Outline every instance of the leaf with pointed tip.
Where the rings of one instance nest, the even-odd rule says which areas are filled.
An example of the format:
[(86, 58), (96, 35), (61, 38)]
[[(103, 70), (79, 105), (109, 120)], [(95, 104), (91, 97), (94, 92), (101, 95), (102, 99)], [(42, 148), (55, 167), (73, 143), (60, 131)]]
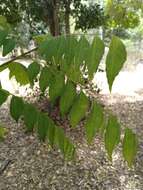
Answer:
[(46, 138), (48, 134), (48, 130), (49, 122), (48, 116), (47, 116), (44, 114), (39, 112), (38, 114), (38, 118), (37, 129), (38, 135), (40, 140), (45, 141)]
[(34, 126), (37, 124), (37, 118), (38, 114), (36, 109), (32, 104), (26, 103), (24, 106), (24, 110), (23, 114), (24, 118), (24, 122), (26, 126), (28, 131), (30, 132), (33, 131)]
[(5, 90), (1, 89), (0, 90), (0, 106), (6, 101), (9, 95), (9, 92)]
[(39, 85), (42, 92), (44, 92), (49, 85), (51, 80), (52, 75), (48, 67), (44, 67), (41, 72), (40, 78), (39, 81)]
[(55, 126), (53, 121), (49, 118), (49, 124), (48, 131), (48, 135), (47, 135), (49, 143), (51, 146), (52, 148), (55, 142)]
[(90, 46), (88, 40), (84, 37), (86, 36), (82, 36), (78, 42), (78, 44), (76, 48), (75, 55), (75, 61), (74, 59), (75, 64), (79, 67), (83, 62), (86, 58), (86, 53), (85, 53), (89, 48)]
[(72, 159), (74, 157), (75, 149), (74, 145), (71, 143), (69, 139), (65, 136), (64, 131), (64, 130), (58, 127), (56, 127), (55, 130), (55, 143), (59, 149), (60, 149), (63, 154), (65, 159)]
[(61, 64), (62, 60), (62, 58), (65, 52), (65, 48), (66, 42), (65, 43), (66, 37), (64, 36), (60, 36), (59, 38), (59, 36), (56, 38), (57, 42), (57, 48), (56, 52), (54, 56), (55, 62), (57, 64)]
[(68, 139), (70, 138), (65, 137), (64, 142), (64, 158), (68, 160), (70, 160), (74, 158), (75, 152), (75, 148), (74, 144), (72, 144), (70, 140)]
[(9, 64), (8, 65), (4, 64), (0, 65), (0, 72), (1, 72), (8, 68)]
[(65, 42), (65, 50), (64, 57), (66, 61), (65, 64), (66, 62), (67, 68), (66, 70), (68, 70), (68, 66), (73, 63), (73, 62), (75, 55), (76, 50), (77, 52), (76, 48), (78, 44), (77, 39), (73, 36), (67, 36)]
[(124, 137), (123, 142), (123, 154), (124, 158), (127, 162), (129, 167), (132, 167), (133, 164), (137, 153), (138, 143), (136, 135), (133, 133), (131, 129), (127, 128), (126, 128)]
[(69, 110), (71, 107), (76, 96), (76, 86), (70, 81), (68, 81), (64, 88), (63, 92), (61, 96), (60, 103), (60, 111), (62, 116), (63, 116), (69, 112)]
[(15, 47), (15, 41), (12, 39), (5, 39), (3, 43), (3, 49), (2, 56), (5, 56), (12, 51)]
[(114, 116), (110, 116), (108, 122), (106, 129), (105, 136), (105, 140), (104, 138), (105, 143), (105, 147), (106, 149), (110, 160), (112, 161), (112, 155), (113, 151), (118, 144), (119, 144), (120, 138), (120, 124), (118, 122), (116, 117)]
[(110, 92), (111, 91), (113, 83), (116, 77), (119, 73), (122, 68), (124, 63), (125, 63), (127, 56), (126, 50), (124, 45), (120, 39), (118, 37), (114, 36), (113, 36), (110, 44), (109, 51), (106, 58), (106, 72), (109, 88)]
[(24, 103), (22, 99), (22, 98), (15, 96), (13, 96), (11, 100), (10, 107), (10, 113), (13, 119), (17, 122), (18, 122), (19, 118), (22, 116), (24, 107)]
[(35, 80), (37, 76), (40, 71), (40, 65), (36, 62), (32, 62), (28, 67), (27, 69), (28, 73), (29, 79), (32, 85), (34, 84), (34, 80)]
[(49, 94), (51, 102), (54, 104), (57, 98), (61, 96), (65, 83), (65, 79), (64, 75), (60, 72), (56, 72), (52, 79), (51, 79), (49, 87)]
[(10, 63), (8, 67), (10, 71), (9, 77), (10, 79), (14, 76), (16, 80), (20, 85), (24, 85), (29, 84), (29, 78), (28, 74), (27, 69), (24, 65), (21, 64), (16, 62), (11, 62), (13, 63)]
[(87, 117), (87, 121), (85, 125), (86, 134), (88, 143), (90, 144), (93, 140), (96, 134), (99, 130), (99, 128), (101, 128), (103, 126), (104, 120), (103, 108), (102, 107), (99, 103), (95, 102), (94, 101), (93, 105), (91, 113), (90, 112), (88, 119)]
[(64, 154), (64, 140), (65, 136), (64, 131), (63, 129), (58, 127), (57, 125), (55, 128), (55, 143), (59, 149), (60, 149), (63, 154)]
[(84, 117), (89, 107), (89, 101), (85, 94), (82, 91), (79, 96), (76, 99), (70, 111), (69, 116), (70, 123), (72, 127), (76, 127), (76, 126)]
[(88, 70), (89, 78), (92, 79), (93, 77), (93, 75), (97, 70), (101, 60), (104, 53), (104, 44), (102, 40), (98, 37), (95, 37), (93, 41), (91, 46), (88, 51), (88, 56), (86, 62)]

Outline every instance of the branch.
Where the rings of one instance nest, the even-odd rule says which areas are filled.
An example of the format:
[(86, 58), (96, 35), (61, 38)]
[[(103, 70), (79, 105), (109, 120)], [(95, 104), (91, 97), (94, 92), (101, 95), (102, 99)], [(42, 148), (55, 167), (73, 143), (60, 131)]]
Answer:
[(39, 48), (37, 47), (34, 48), (18, 56), (7, 61), (0, 65), (0, 68), (3, 67), (10, 65), (8, 64), (23, 57), (26, 56), (26, 55), (31, 53), (37, 50)]

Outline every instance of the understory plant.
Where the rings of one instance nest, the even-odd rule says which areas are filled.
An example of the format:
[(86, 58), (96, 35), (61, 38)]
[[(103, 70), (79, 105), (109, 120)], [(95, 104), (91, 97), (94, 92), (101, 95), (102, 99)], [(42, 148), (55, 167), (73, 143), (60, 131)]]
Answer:
[[(102, 105), (94, 98), (91, 99), (88, 93), (85, 89), (85, 83), (92, 81), (95, 74), (98, 70), (101, 61), (104, 54), (105, 48), (104, 42), (96, 35), (92, 42), (90, 42), (83, 36), (79, 38), (72, 36), (65, 36), (51, 37), (44, 35), (46, 36), (37, 37), (37, 47), (22, 55), (14, 58), (0, 65), (0, 72), (9, 69), (9, 78), (15, 77), (16, 81), (21, 85), (25, 85), (29, 84), (32, 89), (36, 81), (38, 83), (41, 91), (49, 99), (52, 109), (57, 106), (59, 107), (61, 118), (68, 118), (71, 128), (79, 127), (80, 122), (84, 121), (85, 137), (90, 145), (98, 133), (102, 130), (106, 149), (110, 160), (112, 160), (112, 153), (120, 142), (122, 145), (123, 157), (131, 168), (137, 152), (137, 137), (131, 129), (125, 127), (123, 138), (121, 138), (121, 126), (116, 116), (111, 113), (108, 113), (108, 117), (106, 117), (105, 111)], [(46, 141), (53, 149), (58, 148), (63, 154), (65, 159), (72, 159), (75, 155), (76, 146), (65, 133), (62, 127), (57, 125), (51, 117), (49, 112), (44, 113), (37, 108), (32, 104), (23, 100), (23, 98), (12, 94), (1, 87), (0, 90), (0, 106), (11, 96), (10, 109), (10, 113), (13, 119), (17, 122), (22, 118), (23, 118), (26, 128), (29, 132), (36, 131), (41, 141)], [(113, 83), (123, 66), (126, 60), (127, 55), (125, 47), (122, 41), (114, 35), (111, 40), (105, 62), (106, 68), (106, 74), (110, 92), (111, 92)], [(2, 49), (2, 55), (5, 56), (11, 52), (12, 52), (15, 47), (14, 41), (5, 27), (1, 25), (0, 30), (0, 45)], [(28, 67), (26, 67), (16, 60), (20, 58), (32, 52), (32, 51), (36, 51), (40, 59), (31, 62)]]

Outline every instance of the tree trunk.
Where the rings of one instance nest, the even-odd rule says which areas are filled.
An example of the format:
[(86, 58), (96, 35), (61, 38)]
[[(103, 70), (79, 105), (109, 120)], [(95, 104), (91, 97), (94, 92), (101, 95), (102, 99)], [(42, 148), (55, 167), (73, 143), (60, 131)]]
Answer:
[(52, 0), (50, 1), (48, 0), (44, 2), (43, 6), (44, 10), (45, 20), (49, 27), (51, 35), (55, 36), (60, 35), (59, 26), (59, 0)]
[(54, 2), (53, 16), (54, 24), (55, 31), (54, 32), (54, 36), (56, 36), (60, 35), (59, 26), (59, 0), (53, 0)]
[(66, 34), (70, 34), (70, 13), (71, 9), (70, 8), (71, 0), (67, 0), (65, 3), (65, 30)]

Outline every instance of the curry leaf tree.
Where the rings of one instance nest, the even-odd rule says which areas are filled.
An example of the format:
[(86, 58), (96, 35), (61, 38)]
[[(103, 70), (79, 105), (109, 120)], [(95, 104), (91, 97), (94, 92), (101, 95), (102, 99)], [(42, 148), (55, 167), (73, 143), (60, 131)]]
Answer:
[[(100, 62), (104, 53), (104, 42), (96, 36), (91, 44), (84, 38), (78, 39), (73, 36), (60, 36), (58, 37), (52, 37), (46, 39), (39, 43), (38, 51), (40, 59), (45, 60), (43, 65), (40, 61), (32, 62), (27, 68), (18, 62), (8, 61), (0, 66), (0, 72), (6, 69), (10, 69), (10, 78), (14, 77), (20, 85), (30, 84), (32, 88), (36, 78), (38, 80), (41, 91), (44, 93), (48, 91), (49, 100), (51, 101), (52, 107), (59, 105), (60, 114), (62, 118), (66, 118), (69, 120), (70, 126), (75, 128), (80, 126), (81, 121), (85, 127), (85, 132), (88, 143), (92, 143), (96, 135), (101, 131), (103, 132), (105, 146), (110, 160), (112, 160), (112, 154), (114, 150), (119, 143), (122, 143), (123, 149), (123, 155), (129, 166), (131, 167), (135, 158), (137, 150), (137, 143), (136, 136), (131, 129), (126, 129), (123, 142), (121, 136), (121, 127), (116, 117), (111, 114), (106, 114), (104, 109), (100, 103), (96, 99), (92, 100), (89, 96), (88, 91), (85, 90), (85, 75), (87, 80), (91, 82), (97, 70)], [(75, 145), (66, 134), (64, 130), (54, 121), (49, 113), (44, 113), (32, 104), (22, 99), (22, 97), (17, 97), (6, 91), (1, 86), (0, 93), (0, 106), (4, 103), (9, 96), (11, 96), (10, 111), (12, 117), (18, 122), (22, 117), (23, 119), (27, 130), (37, 132), (38, 136), (41, 141), (46, 141), (53, 148), (59, 148), (66, 159), (72, 159), (75, 155)], [(126, 52), (123, 42), (117, 37), (113, 36), (109, 48), (106, 60), (106, 71), (110, 92), (114, 81), (120, 71), (126, 59)], [(7, 39), (4, 29), (2, 29), (1, 46), (4, 47), (5, 42)], [(9, 52), (9, 46), (7, 50), (1, 49), (7, 53)], [(11, 45), (10, 47), (15, 47)]]

